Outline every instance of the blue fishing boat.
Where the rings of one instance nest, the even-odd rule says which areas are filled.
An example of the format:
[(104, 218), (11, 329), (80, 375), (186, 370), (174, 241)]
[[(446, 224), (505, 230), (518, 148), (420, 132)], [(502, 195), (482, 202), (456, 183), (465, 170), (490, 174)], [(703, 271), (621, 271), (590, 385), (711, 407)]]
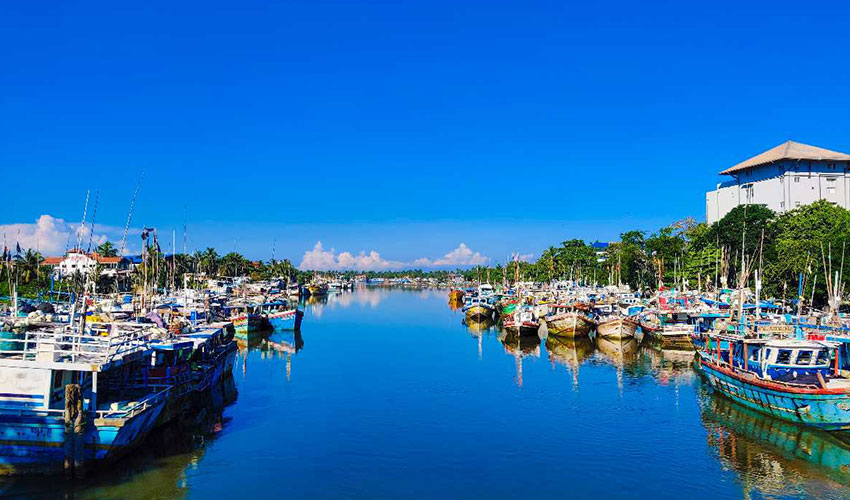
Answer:
[(171, 387), (150, 385), (135, 387), (125, 386), (126, 380), (144, 372), (149, 350), (145, 340), (138, 331), (113, 331), (107, 336), (81, 334), (63, 328), (54, 330), (27, 332), (18, 349), (5, 351), (0, 359), (0, 474), (75, 472), (118, 458), (140, 443), (156, 424), (170, 395)]
[(258, 310), (270, 327), (276, 330), (283, 330), (287, 329), (296, 330), (300, 329), (304, 314), (305, 313), (296, 306), (286, 301), (279, 300), (258, 305)]
[(709, 338), (704, 348), (698, 352), (701, 371), (713, 389), (747, 407), (783, 419), (831, 431), (850, 430), (850, 380), (842, 376), (838, 364), (838, 344), (832, 342), (788, 339), (763, 339), (716, 335)]

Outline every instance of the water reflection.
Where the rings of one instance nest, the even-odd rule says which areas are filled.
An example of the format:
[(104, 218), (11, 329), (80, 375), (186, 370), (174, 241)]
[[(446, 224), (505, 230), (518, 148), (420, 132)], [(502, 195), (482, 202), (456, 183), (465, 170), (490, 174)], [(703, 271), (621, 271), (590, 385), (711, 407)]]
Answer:
[(834, 435), (800, 426), (752, 411), (716, 394), (709, 394), (704, 387), (701, 391), (701, 418), (707, 433), (708, 444), (718, 459), (725, 465), (739, 474), (745, 499), (756, 493), (762, 496), (775, 497), (795, 497), (804, 495), (820, 498), (847, 498), (846, 484), (850, 484), (850, 445)]
[(579, 368), (584, 361), (590, 358), (593, 353), (594, 349), (593, 341), (588, 338), (570, 338), (555, 336), (548, 336), (545, 342), (545, 346), (548, 353), (548, 358), (553, 367), (560, 364), (566, 367), (572, 374), (574, 390), (578, 390), (578, 384)]
[(264, 361), (268, 359), (281, 358), (285, 360), (285, 374), (286, 381), (291, 381), (292, 365), (292, 358), (305, 346), (301, 330), (268, 330), (258, 333), (255, 338), (250, 337), (247, 343), (242, 342), (238, 344), (243, 378), (247, 375), (248, 353), (255, 351), (260, 352), (260, 359)]
[(540, 338), (536, 336), (521, 335), (516, 332), (511, 333), (504, 329), (500, 334), (499, 340), (504, 347), (506, 353), (510, 354), (515, 358), (516, 374), (516, 382), (519, 387), (522, 387), (523, 381), (523, 375), (522, 371), (524, 358), (529, 357), (540, 358)]
[(478, 344), (478, 355), (479, 359), (483, 359), (483, 340), (486, 333), (495, 331), (495, 322), (491, 319), (487, 319), (480, 321), (464, 318), (461, 322), (473, 336), (477, 338)]
[(622, 397), (624, 373), (627, 366), (635, 363), (638, 359), (639, 342), (634, 338), (619, 340), (609, 339), (598, 336), (595, 339), (598, 350), (604, 359), (605, 359), (616, 368), (617, 385), (620, 396)]

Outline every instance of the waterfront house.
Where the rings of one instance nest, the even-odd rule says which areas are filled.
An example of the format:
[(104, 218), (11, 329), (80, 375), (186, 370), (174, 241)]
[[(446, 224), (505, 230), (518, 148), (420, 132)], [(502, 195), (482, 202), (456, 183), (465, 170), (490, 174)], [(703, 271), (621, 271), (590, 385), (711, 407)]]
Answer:
[(716, 189), (706, 193), (706, 221), (710, 224), (720, 219), (738, 205), (747, 204), (762, 204), (774, 211), (781, 213), (823, 199), (850, 209), (850, 155), (792, 141), (788, 141), (725, 170), (719, 174), (731, 176), (730, 180), (718, 184)]
[(87, 253), (79, 250), (71, 250), (63, 257), (47, 257), (42, 263), (53, 268), (54, 277), (60, 278), (78, 273), (85, 275), (91, 273), (100, 264), (102, 274), (113, 273), (117, 270), (120, 261), (120, 257), (106, 257), (102, 256), (96, 252)]

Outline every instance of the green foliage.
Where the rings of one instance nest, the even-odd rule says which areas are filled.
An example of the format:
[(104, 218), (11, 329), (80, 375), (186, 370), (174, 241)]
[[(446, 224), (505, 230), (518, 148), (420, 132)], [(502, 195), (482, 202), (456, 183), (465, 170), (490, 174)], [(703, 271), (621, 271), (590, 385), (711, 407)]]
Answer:
[(116, 257), (118, 254), (118, 249), (109, 241), (107, 241), (97, 247), (96, 252), (100, 255), (104, 257)]

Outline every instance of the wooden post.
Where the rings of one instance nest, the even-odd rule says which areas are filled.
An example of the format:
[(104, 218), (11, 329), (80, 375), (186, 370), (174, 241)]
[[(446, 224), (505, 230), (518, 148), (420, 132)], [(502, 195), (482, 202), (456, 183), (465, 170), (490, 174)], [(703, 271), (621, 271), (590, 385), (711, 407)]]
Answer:
[(71, 478), (84, 477), (84, 441), (83, 437), (84, 421), (82, 403), (82, 395), (80, 385), (76, 384), (67, 384), (65, 388), (65, 409), (64, 413), (65, 429), (63, 446), (64, 450), (64, 467), (66, 475)]

